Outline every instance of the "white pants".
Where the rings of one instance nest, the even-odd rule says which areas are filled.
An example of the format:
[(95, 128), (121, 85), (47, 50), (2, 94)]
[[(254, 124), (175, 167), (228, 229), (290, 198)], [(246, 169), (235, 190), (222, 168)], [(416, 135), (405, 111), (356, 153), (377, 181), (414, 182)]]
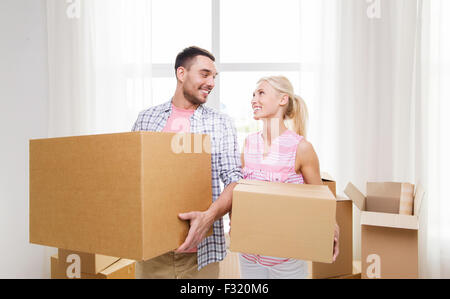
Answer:
[(308, 266), (306, 261), (291, 259), (281, 264), (273, 266), (264, 266), (260, 264), (250, 261), (246, 259), (239, 254), (241, 277), (243, 279), (306, 279), (308, 276)]

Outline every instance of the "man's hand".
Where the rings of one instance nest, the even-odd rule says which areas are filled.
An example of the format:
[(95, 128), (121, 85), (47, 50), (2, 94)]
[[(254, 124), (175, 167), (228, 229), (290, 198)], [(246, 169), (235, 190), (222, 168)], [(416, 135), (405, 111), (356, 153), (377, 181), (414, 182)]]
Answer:
[(182, 253), (197, 247), (204, 238), (214, 222), (218, 220), (231, 210), (232, 204), (232, 196), (233, 190), (238, 183), (234, 182), (226, 186), (217, 200), (211, 205), (207, 211), (203, 212), (194, 212), (179, 214), (179, 218), (182, 220), (190, 220), (190, 229), (187, 237), (185, 241), (175, 252), (178, 253)]
[(182, 220), (190, 220), (190, 229), (185, 241), (175, 252), (180, 253), (196, 248), (205, 237), (210, 228), (214, 222), (214, 218), (209, 211), (204, 212), (191, 212), (187, 213), (179, 214), (179, 218)]
[(339, 254), (339, 227), (336, 223), (334, 235), (334, 240), (333, 257), (333, 263), (335, 262)]

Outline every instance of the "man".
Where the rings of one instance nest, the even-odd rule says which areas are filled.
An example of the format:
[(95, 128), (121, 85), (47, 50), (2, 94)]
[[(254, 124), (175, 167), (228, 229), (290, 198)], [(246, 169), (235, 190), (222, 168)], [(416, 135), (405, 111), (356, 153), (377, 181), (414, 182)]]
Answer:
[[(190, 221), (190, 230), (184, 243), (174, 252), (170, 252), (148, 261), (138, 263), (136, 273), (137, 278), (218, 278), (219, 268), (218, 263), (226, 256), (226, 249), (222, 217), (231, 210), (232, 193), (237, 181), (242, 178), (240, 157), (235, 128), (230, 118), (204, 105), (207, 101), (209, 95), (215, 86), (215, 79), (217, 75), (214, 56), (206, 50), (196, 47), (185, 48), (177, 57), (175, 67), (177, 82), (176, 90), (172, 100), (164, 104), (151, 108), (140, 113), (132, 131), (183, 132), (207, 134), (211, 136), (212, 184), (213, 203), (207, 211), (195, 211), (179, 215), (180, 219)], [(204, 237), (213, 224), (213, 235), (207, 238)], [(220, 178), (224, 185), (223, 192), (220, 192)]]

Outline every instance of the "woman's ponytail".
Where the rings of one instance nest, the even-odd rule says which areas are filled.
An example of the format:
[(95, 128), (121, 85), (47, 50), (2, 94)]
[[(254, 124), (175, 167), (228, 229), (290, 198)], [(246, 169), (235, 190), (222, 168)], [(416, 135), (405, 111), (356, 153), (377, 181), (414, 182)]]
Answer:
[(308, 110), (306, 104), (302, 98), (296, 95), (295, 95), (289, 100), (292, 101), (292, 109), (288, 109), (286, 114), (287, 118), (291, 120), (292, 122), (293, 129), (297, 134), (306, 138), (307, 132), (307, 124), (309, 115), (308, 114)]

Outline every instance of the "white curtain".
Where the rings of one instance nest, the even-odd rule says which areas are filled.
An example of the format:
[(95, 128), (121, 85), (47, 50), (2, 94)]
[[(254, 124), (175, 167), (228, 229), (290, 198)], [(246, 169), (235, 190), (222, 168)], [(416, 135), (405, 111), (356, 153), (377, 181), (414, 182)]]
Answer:
[(448, 153), (450, 152), (450, 46), (450, 1), (442, 0), (420, 0), (419, 4), (422, 20), (420, 35), (420, 46), (418, 52), (416, 95), (415, 101), (416, 105), (416, 165), (415, 174), (426, 186), (427, 196), (422, 213), (421, 245), (420, 250), (420, 271), (423, 277), (436, 278), (450, 278), (450, 218), (448, 214), (450, 210), (449, 173), (450, 161)]
[[(334, 156), (333, 160), (337, 162), (336, 173), (338, 190), (343, 190), (348, 182), (352, 182), (365, 192), (367, 181), (394, 181), (415, 182), (414, 163), (414, 87), (414, 71), (416, 50), (417, 10), (417, 2), (409, 0), (389, 0), (370, 3), (364, 0), (345, 0), (340, 2), (337, 13), (339, 19), (337, 28), (337, 67), (333, 77), (336, 82), (336, 91), (334, 95), (336, 121), (335, 125), (336, 143), (332, 147)], [(359, 212), (355, 207), (354, 220), (354, 257), (360, 259), (360, 237)]]
[(144, 0), (127, 1), (123, 0), (70, 0), (66, 1), (56, 0), (47, 0), (49, 66), (50, 80), (50, 108), (49, 137), (129, 131), (142, 107), (150, 106), (151, 102), (151, 2)]
[[(364, 192), (366, 181), (401, 181), (419, 183), (424, 186), (427, 194), (422, 208), (419, 251), (420, 277), (450, 277), (450, 241), (448, 213), (450, 204), (447, 188), (449, 161), (447, 156), (449, 138), (449, 71), (450, 36), (449, 31), (450, 2), (437, 0), (382, 0), (378, 1), (348, 0), (340, 2), (338, 42), (338, 66), (335, 74), (336, 88), (337, 141), (335, 145), (336, 174), (339, 191), (343, 189), (348, 181), (352, 181)], [(354, 241), (355, 257), (360, 258), (360, 236), (359, 213), (355, 211), (355, 228)]]

